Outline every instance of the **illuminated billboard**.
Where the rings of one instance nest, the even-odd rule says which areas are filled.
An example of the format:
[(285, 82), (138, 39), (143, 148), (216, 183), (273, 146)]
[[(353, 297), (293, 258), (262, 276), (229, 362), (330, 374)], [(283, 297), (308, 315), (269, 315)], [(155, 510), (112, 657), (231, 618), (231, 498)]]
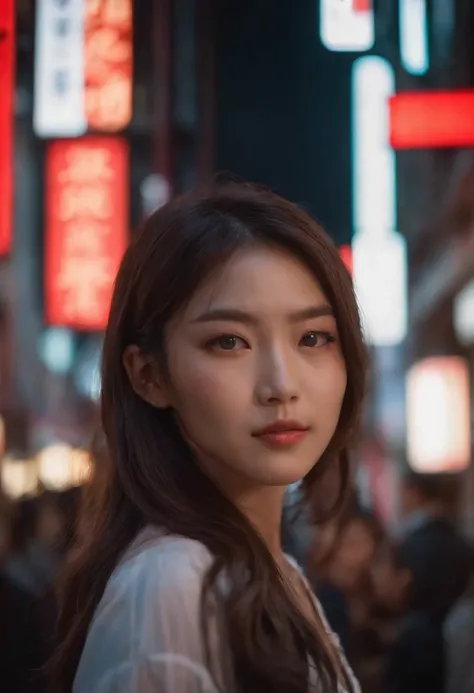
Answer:
[(47, 153), (46, 200), (45, 285), (46, 319), (49, 325), (64, 326), (86, 331), (98, 331), (103, 329), (107, 322), (114, 280), (128, 240), (128, 199), (129, 177), (128, 144), (120, 138), (88, 136), (77, 140), (58, 140), (50, 144)]
[(34, 112), (33, 121), (36, 134), (46, 138), (75, 137), (92, 130), (99, 132), (117, 132), (129, 125), (132, 115), (132, 91), (133, 85), (132, 0), (70, 0), (60, 3), (55, 0), (39, 0), (37, 10), (35, 67)]

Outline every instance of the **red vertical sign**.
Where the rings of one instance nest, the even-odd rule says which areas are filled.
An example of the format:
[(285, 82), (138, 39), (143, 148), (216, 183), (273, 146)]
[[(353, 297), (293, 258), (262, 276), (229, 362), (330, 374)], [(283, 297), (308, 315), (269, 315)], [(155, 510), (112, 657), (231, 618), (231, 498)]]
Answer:
[(59, 140), (50, 144), (47, 155), (47, 199), (45, 277), (46, 318), (49, 324), (68, 326), (76, 329), (90, 331), (102, 330), (107, 322), (114, 279), (127, 243), (128, 229), (128, 147), (125, 141), (114, 137), (86, 137), (78, 140)]
[(85, 104), (87, 120), (90, 128), (104, 132), (116, 132), (126, 127), (130, 122), (132, 115), (133, 59), (133, 0), (88, 0), (85, 5)]
[(352, 0), (352, 6), (354, 11), (357, 12), (367, 12), (371, 11), (372, 7), (372, 0)]
[(14, 135), (13, 124), (14, 95), (15, 83), (15, 0), (1, 0), (0, 5), (0, 202), (0, 257), (6, 254), (11, 250), (13, 221), (13, 139)]
[(340, 256), (350, 274), (353, 275), (353, 266), (352, 249), (350, 245), (342, 245), (339, 249)]

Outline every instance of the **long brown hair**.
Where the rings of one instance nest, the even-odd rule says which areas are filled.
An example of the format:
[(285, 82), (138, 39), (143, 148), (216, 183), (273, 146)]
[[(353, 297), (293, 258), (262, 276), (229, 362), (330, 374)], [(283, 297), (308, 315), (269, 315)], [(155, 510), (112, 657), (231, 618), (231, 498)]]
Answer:
[(150, 523), (204, 543), (214, 557), (214, 563), (204, 582), (202, 606), (222, 569), (228, 574), (231, 587), (222, 606), (238, 689), (247, 693), (271, 689), (275, 693), (301, 693), (306, 690), (308, 673), (307, 656), (312, 657), (320, 675), (322, 691), (336, 690), (341, 673), (326, 638), (302, 616), (285, 587), (275, 561), (252, 525), (199, 468), (179, 431), (171, 412), (151, 407), (133, 391), (121, 359), (126, 345), (137, 344), (144, 353), (166, 364), (164, 329), (168, 321), (191, 297), (200, 283), (243, 246), (263, 244), (285, 248), (311, 269), (331, 303), (336, 319), (349, 379), (337, 429), (326, 450), (303, 481), (306, 498), (311, 499), (328, 470), (339, 469), (339, 492), (333, 511), (345, 495), (349, 474), (347, 449), (356, 428), (365, 386), (366, 359), (351, 279), (329, 237), (304, 211), (266, 190), (246, 184), (229, 183), (176, 198), (148, 219), (127, 250), (118, 273), (104, 345), (102, 368), (101, 419), (106, 442), (89, 491), (89, 503), (83, 508), (81, 539), (67, 570), (62, 589), (56, 679), (59, 693), (70, 692), (91, 620), (108, 580), (122, 554), (141, 528)]

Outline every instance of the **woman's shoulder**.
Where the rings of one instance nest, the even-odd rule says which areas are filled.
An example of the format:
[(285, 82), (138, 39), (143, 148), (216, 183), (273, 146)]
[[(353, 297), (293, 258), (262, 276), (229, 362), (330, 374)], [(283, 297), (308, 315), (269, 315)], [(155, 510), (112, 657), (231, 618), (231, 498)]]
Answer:
[[(158, 529), (148, 528), (135, 539), (127, 550), (110, 578), (92, 621), (79, 667), (74, 692), (95, 690), (89, 682), (132, 675), (150, 676), (154, 682), (185, 675), (199, 681), (207, 676), (201, 630), (201, 602), (203, 579), (212, 562), (212, 556), (202, 543), (184, 537), (166, 534)], [(209, 603), (210, 638), (219, 641), (216, 609)], [(108, 688), (97, 687), (100, 693)], [(212, 690), (206, 686), (202, 690)]]
[(181, 536), (168, 534), (158, 528), (147, 527), (136, 538), (128, 548), (109, 579), (102, 599), (97, 610), (97, 615), (109, 610), (111, 604), (119, 604), (122, 610), (142, 611), (141, 605), (146, 604), (147, 612), (159, 611), (161, 615), (171, 614), (174, 608), (179, 608), (181, 615), (184, 610), (195, 613), (201, 600), (202, 587), (204, 578), (213, 561), (212, 555), (205, 545), (198, 541)]
[(182, 615), (184, 610), (195, 611), (200, 601), (203, 579), (213, 560), (211, 553), (202, 543), (182, 536), (168, 534), (157, 528), (148, 527), (140, 533), (128, 548), (110, 577), (93, 621), (104, 619), (109, 620), (111, 614), (140, 614), (142, 618), (158, 610), (162, 616), (172, 613), (178, 606)]
[(148, 568), (152, 569), (155, 577), (160, 578), (174, 573), (175, 579), (177, 575), (175, 571), (180, 570), (179, 575), (189, 576), (195, 573), (200, 574), (209, 568), (213, 560), (212, 555), (206, 546), (199, 541), (175, 534), (170, 534), (157, 527), (148, 526), (140, 532), (124, 554), (112, 576), (112, 580), (132, 578)]

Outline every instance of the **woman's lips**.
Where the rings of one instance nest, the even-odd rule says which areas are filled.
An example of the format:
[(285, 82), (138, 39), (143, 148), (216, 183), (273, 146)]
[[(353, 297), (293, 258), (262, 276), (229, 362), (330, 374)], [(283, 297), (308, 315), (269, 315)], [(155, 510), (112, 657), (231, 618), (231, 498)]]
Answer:
[(292, 446), (302, 441), (308, 432), (308, 429), (286, 429), (288, 430), (271, 431), (265, 432), (258, 435), (256, 437), (268, 445), (276, 447), (283, 447)]

